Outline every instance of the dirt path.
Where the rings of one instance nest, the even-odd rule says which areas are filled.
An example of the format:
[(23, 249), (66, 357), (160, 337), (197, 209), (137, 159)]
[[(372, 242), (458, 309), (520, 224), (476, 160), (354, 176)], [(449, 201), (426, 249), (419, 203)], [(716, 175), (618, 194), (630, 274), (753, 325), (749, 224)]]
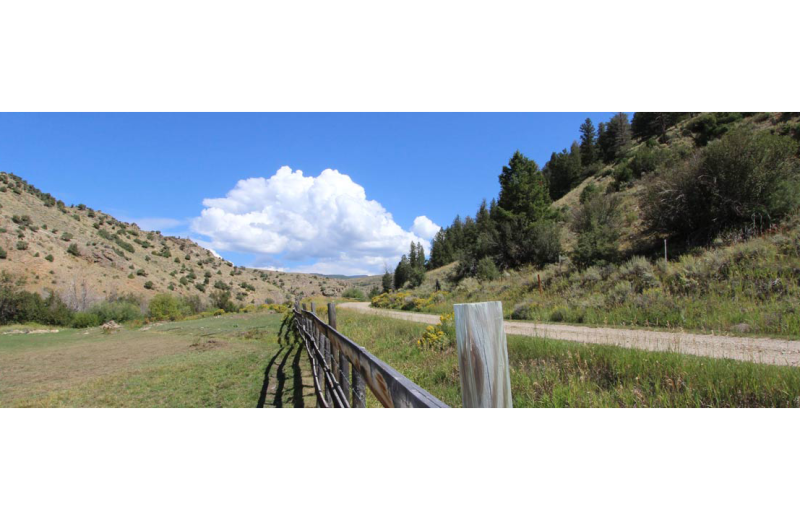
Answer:
[[(540, 337), (584, 343), (592, 343), (655, 351), (671, 351), (689, 354), (777, 365), (800, 366), (800, 341), (763, 338), (723, 336), (628, 329), (600, 328), (584, 326), (541, 324), (527, 322), (504, 322), (506, 334)], [(339, 303), (339, 308), (345, 308), (368, 314), (372, 314), (410, 321), (432, 324), (439, 324), (439, 316), (415, 313), (372, 308), (368, 302)]]

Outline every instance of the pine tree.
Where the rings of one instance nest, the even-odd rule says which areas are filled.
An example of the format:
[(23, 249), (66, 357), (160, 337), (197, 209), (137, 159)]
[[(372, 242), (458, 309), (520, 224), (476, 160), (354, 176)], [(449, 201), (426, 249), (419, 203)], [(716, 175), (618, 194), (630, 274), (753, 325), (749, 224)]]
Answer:
[(394, 289), (399, 290), (405, 285), (409, 278), (411, 269), (407, 255), (403, 255), (395, 270), (394, 277)]
[(535, 161), (528, 159), (517, 150), (510, 160), (508, 166), (504, 166), (499, 177), (501, 188), (497, 206), (505, 212), (521, 217), (528, 221), (536, 221), (549, 215), (551, 201), (544, 177)]
[(620, 157), (629, 143), (631, 138), (631, 132), (630, 125), (627, 114), (620, 112), (609, 121), (609, 128), (612, 129), (614, 140), (614, 144), (615, 158)]
[(420, 242), (417, 242), (416, 249), (417, 254), (416, 261), (416, 266), (421, 269), (425, 271), (426, 265), (426, 261), (424, 248)]
[(610, 163), (622, 156), (630, 141), (631, 137), (631, 129), (627, 114), (620, 112), (611, 118), (611, 120), (606, 124), (601, 123), (598, 128), (598, 147), (601, 153), (601, 157), (605, 163)]
[(580, 126), (581, 140), (580, 146), (581, 160), (583, 167), (587, 166), (593, 163), (597, 159), (596, 150), (596, 133), (595, 128), (590, 118), (587, 118), (584, 123)]
[(545, 167), (545, 174), (548, 180), (550, 199), (558, 200), (572, 189), (572, 187), (579, 183), (581, 174), (581, 164), (580, 149), (578, 143), (573, 143), (569, 152), (565, 149), (559, 154), (552, 154), (550, 160)]
[(387, 293), (391, 291), (393, 286), (393, 278), (392, 274), (387, 267), (384, 274), (382, 278), (382, 288), (384, 293)]

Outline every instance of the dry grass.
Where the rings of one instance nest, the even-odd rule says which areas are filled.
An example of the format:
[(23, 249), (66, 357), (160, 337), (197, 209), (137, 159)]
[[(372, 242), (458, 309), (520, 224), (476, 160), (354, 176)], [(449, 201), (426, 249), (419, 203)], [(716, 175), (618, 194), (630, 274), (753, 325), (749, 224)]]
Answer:
[(69, 407), (234, 407), (314, 405), (314, 398), (305, 355), (292, 348), (281, 348), (276, 339), (281, 316), (277, 314), (253, 313), (154, 325), (148, 329), (124, 330), (112, 335), (102, 334), (98, 329), (61, 331), (57, 334), (5, 336), (0, 349), (0, 406)]

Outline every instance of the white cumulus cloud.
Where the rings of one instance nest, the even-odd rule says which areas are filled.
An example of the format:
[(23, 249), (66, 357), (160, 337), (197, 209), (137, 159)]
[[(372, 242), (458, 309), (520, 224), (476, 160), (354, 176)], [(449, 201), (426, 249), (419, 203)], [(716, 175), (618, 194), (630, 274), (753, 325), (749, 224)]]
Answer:
[(191, 222), (192, 230), (209, 238), (210, 246), (218, 251), (231, 251), (257, 254), (256, 265), (278, 266), (288, 261), (295, 264), (291, 269), (328, 274), (369, 274), (382, 272), (385, 263), (392, 267), (409, 248), (410, 242), (421, 242), (429, 249), (427, 241), (431, 236), (431, 230), (440, 228), (426, 217), (417, 217), (412, 230), (405, 230), (395, 222), (391, 214), (377, 201), (367, 199), (364, 188), (336, 170), (326, 169), (317, 177), (304, 176), (302, 171), (283, 166), (274, 176), (240, 180), (224, 198), (204, 199), (202, 214)]
[(428, 240), (432, 239), (441, 228), (441, 226), (437, 225), (426, 216), (417, 216), (410, 230), (419, 236)]

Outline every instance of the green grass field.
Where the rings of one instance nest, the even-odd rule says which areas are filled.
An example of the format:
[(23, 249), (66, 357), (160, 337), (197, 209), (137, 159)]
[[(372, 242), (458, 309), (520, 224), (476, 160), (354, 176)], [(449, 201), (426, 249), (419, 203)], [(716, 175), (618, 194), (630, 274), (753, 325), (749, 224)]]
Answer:
[[(0, 335), (0, 407), (310, 407), (316, 404), (304, 349), (277, 343), (281, 314), (252, 313), (161, 324), (105, 335), (97, 329), (82, 330), (68, 329), (52, 334)], [(508, 336), (514, 405), (521, 407), (800, 407), (800, 369), (603, 346), (587, 346), (561, 341)], [(341, 310), (338, 314), (339, 329), (450, 406), (461, 405), (460, 384), (455, 347), (432, 351), (415, 345), (425, 325)], [(380, 405), (368, 391), (368, 406)]]
[(125, 330), (106, 336), (97, 329), (81, 330), (69, 329), (53, 334), (4, 335), (0, 341), (0, 406), (67, 407), (204, 407), (313, 406), (314, 400), (305, 353), (291, 347), (281, 348), (276, 339), (282, 316), (276, 314), (256, 313), (160, 324), (147, 329)]
[[(508, 336), (514, 407), (800, 407), (800, 369), (660, 352), (652, 352), (518, 336)], [(461, 405), (457, 354), (454, 346), (440, 351), (420, 349), (415, 342), (421, 335), (426, 325), (345, 311), (338, 312), (339, 329), (451, 407)]]

